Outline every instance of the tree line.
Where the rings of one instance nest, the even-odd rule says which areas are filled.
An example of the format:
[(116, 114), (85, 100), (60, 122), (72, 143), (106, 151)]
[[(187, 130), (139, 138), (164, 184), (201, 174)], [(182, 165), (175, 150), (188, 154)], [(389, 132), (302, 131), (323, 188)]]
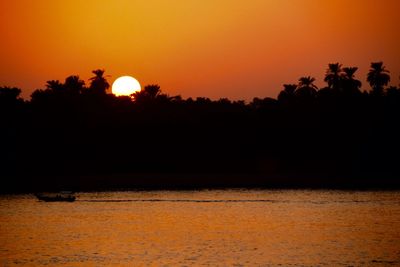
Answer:
[[(4, 141), (0, 159), (0, 173), (2, 186), (11, 190), (21, 187), (27, 188), (60, 187), (90, 188), (96, 185), (100, 187), (179, 186), (183, 184), (187, 186), (359, 186), (399, 185), (398, 167), (400, 143), (399, 139), (400, 87), (389, 85), (390, 73), (381, 62), (373, 62), (366, 78), (370, 90), (362, 90), (362, 82), (356, 78), (357, 67), (344, 67), (338, 63), (329, 64), (325, 74), (326, 87), (318, 88), (313, 77), (301, 77), (296, 84), (284, 84), (277, 98), (255, 98), (249, 103), (226, 99), (212, 100), (206, 97), (186, 98), (164, 94), (158, 85), (149, 85), (130, 96), (118, 97), (107, 93), (110, 85), (103, 70), (94, 70), (88, 85), (76, 75), (67, 77), (64, 82), (53, 80), (48, 81), (45, 88), (34, 91), (29, 102), (20, 97), (21, 89), (12, 87), (0, 87), (0, 138)], [(193, 174), (200, 175), (195, 179), (180, 179), (172, 178)], [(153, 174), (152, 178), (145, 178), (137, 174)], [(170, 178), (153, 178), (169, 174)], [(211, 174), (218, 174), (216, 179)]]

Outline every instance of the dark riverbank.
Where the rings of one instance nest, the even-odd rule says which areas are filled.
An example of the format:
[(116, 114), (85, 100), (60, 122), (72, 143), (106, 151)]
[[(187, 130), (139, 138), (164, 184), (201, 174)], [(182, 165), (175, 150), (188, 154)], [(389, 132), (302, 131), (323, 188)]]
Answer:
[(163, 93), (158, 85), (150, 85), (130, 97), (117, 97), (107, 93), (107, 82), (100, 69), (88, 88), (78, 76), (67, 77), (64, 83), (57, 81), (49, 81), (46, 89), (34, 91), (31, 101), (25, 101), (19, 98), (20, 89), (14, 88), (0, 88), (0, 180), (2, 191), (30, 191), (57, 190), (69, 187), (75, 190), (105, 190), (139, 188), (219, 188), (246, 187), (291, 188), (398, 188), (400, 183), (400, 88), (393, 86), (387, 87), (390, 77), (382, 62), (372, 63), (367, 78), (372, 90), (361, 90), (361, 82), (353, 76), (357, 68), (345, 68), (338, 64), (329, 64), (326, 75), (327, 87), (317, 89), (313, 77), (301, 77), (298, 84), (285, 84), (277, 99), (269, 98), (254, 98), (250, 103), (225, 99), (213, 100), (203, 97), (185, 99)]
[(185, 190), (208, 189), (239, 188), (291, 189), (329, 189), (362, 190), (378, 189), (387, 190), (396, 190), (400, 189), (400, 183), (398, 178), (392, 176), (379, 174), (373, 175), (367, 175), (358, 178), (346, 176), (336, 177), (331, 175), (311, 174), (302, 176), (296, 175), (290, 175), (232, 174), (220, 174), (128, 174), (85, 176), (61, 176), (19, 177), (14, 177), (11, 183), (1, 185), (1, 193), (27, 193), (47, 191), (61, 191), (65, 190), (80, 191), (146, 190)]

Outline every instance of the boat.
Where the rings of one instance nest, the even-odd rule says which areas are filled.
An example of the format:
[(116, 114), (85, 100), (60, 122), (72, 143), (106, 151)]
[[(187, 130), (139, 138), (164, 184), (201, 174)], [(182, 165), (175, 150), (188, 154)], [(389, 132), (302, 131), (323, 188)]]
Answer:
[(39, 201), (52, 202), (73, 202), (77, 199), (76, 198), (73, 194), (73, 192), (66, 191), (62, 191), (62, 192), (50, 194), (38, 193), (34, 194), (37, 198)]

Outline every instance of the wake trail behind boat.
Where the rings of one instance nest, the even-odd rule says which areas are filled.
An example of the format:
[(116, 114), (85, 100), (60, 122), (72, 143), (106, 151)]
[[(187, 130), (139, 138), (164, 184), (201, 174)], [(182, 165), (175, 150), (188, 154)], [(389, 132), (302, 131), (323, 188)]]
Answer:
[(236, 202), (277, 202), (279, 201), (262, 199), (258, 200), (232, 200), (234, 199), (228, 200), (206, 200), (176, 199), (111, 199), (109, 200), (78, 200), (76, 201), (83, 202), (181, 202), (208, 203), (215, 203)]
[(282, 200), (260, 199), (230, 199), (222, 200), (224, 199), (214, 200), (210, 200), (204, 199), (206, 200), (196, 199), (82, 199), (80, 200), (76, 200), (76, 202), (86, 202), (99, 203), (103, 203), (134, 202), (168, 202), (172, 203), (176, 202), (185, 203), (300, 203), (319, 204), (348, 203), (356, 203), (361, 204), (365, 203), (369, 203), (372, 201), (366, 200), (352, 200), (348, 201), (344, 200), (333, 201), (296, 201)]

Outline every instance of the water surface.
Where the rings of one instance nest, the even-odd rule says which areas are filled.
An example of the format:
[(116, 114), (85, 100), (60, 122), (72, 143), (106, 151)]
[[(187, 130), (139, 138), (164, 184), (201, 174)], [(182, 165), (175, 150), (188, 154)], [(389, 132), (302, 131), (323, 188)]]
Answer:
[(75, 203), (51, 203), (39, 202), (32, 195), (0, 196), (0, 266), (6, 266), (88, 266), (232, 266), (360, 266), (400, 266), (400, 192), (383, 192), (379, 191), (359, 192), (344, 191), (270, 190), (215, 190), (209, 191), (184, 191), (80, 193)]

